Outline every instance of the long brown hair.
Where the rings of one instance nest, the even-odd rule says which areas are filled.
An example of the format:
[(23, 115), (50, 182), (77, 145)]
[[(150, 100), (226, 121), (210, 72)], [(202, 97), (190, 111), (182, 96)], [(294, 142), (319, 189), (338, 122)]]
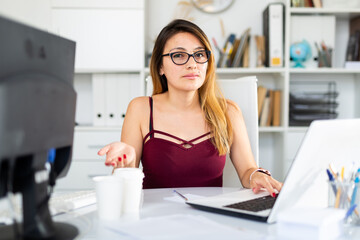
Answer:
[[(209, 60), (204, 84), (198, 89), (200, 105), (213, 136), (213, 142), (220, 155), (226, 154), (230, 149), (233, 135), (231, 122), (226, 111), (227, 107), (227, 103), (220, 90), (216, 82), (215, 65), (215, 60), (213, 54), (211, 54)], [(160, 69), (162, 65), (162, 56), (165, 45), (168, 39), (180, 32), (187, 32), (193, 34), (205, 47), (205, 49), (211, 51), (211, 46), (206, 35), (198, 26), (191, 22), (180, 19), (175, 19), (162, 29), (162, 30), (157, 37), (150, 62), (150, 73), (152, 77), (153, 87), (153, 95), (163, 93), (168, 91), (167, 80), (165, 76), (160, 74)]]

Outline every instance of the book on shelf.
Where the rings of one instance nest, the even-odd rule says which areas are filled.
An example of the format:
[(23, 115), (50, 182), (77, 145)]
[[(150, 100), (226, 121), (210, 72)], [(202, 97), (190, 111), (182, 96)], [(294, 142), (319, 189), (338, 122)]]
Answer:
[(292, 0), (291, 3), (292, 3), (292, 7), (314, 7), (313, 0)]
[(360, 30), (360, 16), (355, 17), (351, 18), (349, 26), (350, 28), (350, 34), (354, 34), (355, 32)]
[(272, 126), (273, 122), (274, 105), (274, 90), (269, 90), (269, 100), (270, 98), (269, 110), (266, 123), (266, 126)]
[(255, 68), (256, 67), (257, 57), (257, 50), (256, 37), (255, 35), (251, 35), (250, 37), (249, 44), (249, 58), (248, 62), (249, 66), (247, 67), (251, 68)]
[(251, 36), (248, 36), (248, 39), (247, 39), (245, 48), (244, 53), (241, 60), (241, 66), (244, 68), (248, 68), (249, 66), (249, 60), (250, 56), (249, 58), (250, 51), (249, 53), (250, 49), (250, 40)]
[(276, 89), (269, 89), (263, 86), (259, 86), (258, 89), (258, 110), (259, 126), (280, 126), (281, 110), (281, 92), (283, 91)]
[(346, 69), (356, 69), (360, 70), (360, 61), (346, 61), (344, 67)]
[(256, 53), (256, 67), (264, 67), (265, 63), (265, 37), (261, 35), (256, 35), (255, 38), (257, 52)]
[(236, 38), (234, 42), (234, 44), (232, 52), (230, 56), (230, 58), (227, 64), (228, 64), (228, 67), (232, 67), (233, 62), (238, 48), (240, 44), (240, 38)]
[(220, 55), (220, 57), (218, 63), (218, 67), (221, 68), (227, 67), (227, 63), (229, 62), (230, 57), (233, 50), (233, 49), (235, 38), (236, 37), (235, 34), (230, 34), (226, 41), (223, 49)]
[(285, 8), (284, 4), (280, 3), (270, 3), (263, 12), (263, 31), (265, 38), (265, 66), (270, 67), (283, 67), (284, 55), (284, 35), (285, 13)]
[(266, 126), (266, 125), (270, 110), (270, 91), (268, 90), (266, 94), (266, 96), (264, 100), (262, 109), (260, 117), (260, 121), (259, 126)]
[(266, 88), (263, 86), (258, 86), (257, 90), (258, 104), (258, 119), (260, 119), (260, 115), (263, 107), (264, 100), (266, 96), (267, 88)]
[(231, 66), (234, 67), (241, 67), (241, 60), (245, 51), (246, 45), (248, 45), (251, 28), (247, 28), (242, 34), (240, 37), (240, 41), (235, 53), (233, 61)]
[(274, 94), (273, 92), (274, 98), (273, 112), (272, 121), (272, 126), (280, 126), (281, 120), (281, 97), (282, 91), (280, 90), (274, 90)]
[[(347, 46), (346, 52), (346, 56), (345, 61), (347, 62), (360, 61), (360, 17), (355, 17), (350, 20), (350, 34)], [(353, 68), (354, 66), (353, 64), (349, 63), (350, 64), (345, 63), (345, 68)]]
[(304, 7), (314, 7), (313, 0), (304, 0)]
[(323, 7), (322, 4), (322, 0), (312, 0), (313, 4), (315, 8), (322, 8)]

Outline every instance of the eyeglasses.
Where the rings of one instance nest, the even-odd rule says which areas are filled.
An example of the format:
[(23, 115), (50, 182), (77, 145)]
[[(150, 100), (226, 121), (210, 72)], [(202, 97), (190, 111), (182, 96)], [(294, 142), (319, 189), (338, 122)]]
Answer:
[(163, 54), (162, 57), (166, 56), (170, 56), (170, 57), (174, 64), (179, 65), (183, 65), (187, 63), (190, 57), (194, 57), (192, 58), (196, 61), (195, 62), (202, 64), (206, 63), (208, 61), (211, 54), (211, 51), (205, 50), (201, 50), (191, 54), (190, 54), (186, 52), (174, 52), (166, 54)]

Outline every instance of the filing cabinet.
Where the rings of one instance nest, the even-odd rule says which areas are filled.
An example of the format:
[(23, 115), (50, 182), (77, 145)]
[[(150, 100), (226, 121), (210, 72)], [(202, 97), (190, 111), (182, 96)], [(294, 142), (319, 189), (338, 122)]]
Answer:
[(75, 127), (72, 161), (71, 165), (66, 177), (57, 180), (55, 190), (74, 190), (93, 189), (94, 185), (91, 179), (95, 176), (111, 174), (112, 168), (104, 165), (105, 156), (100, 157), (96, 153), (104, 146), (112, 142), (120, 140), (121, 132), (121, 128), (111, 128)]

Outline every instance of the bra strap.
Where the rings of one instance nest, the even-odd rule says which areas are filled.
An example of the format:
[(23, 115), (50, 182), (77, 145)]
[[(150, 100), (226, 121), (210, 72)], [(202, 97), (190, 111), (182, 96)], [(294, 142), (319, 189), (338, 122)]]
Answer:
[[(150, 111), (150, 115), (149, 128), (149, 132), (152, 132), (153, 128), (153, 100), (151, 96), (149, 98)], [(151, 134), (150, 137), (151, 139), (153, 136), (153, 134)]]

